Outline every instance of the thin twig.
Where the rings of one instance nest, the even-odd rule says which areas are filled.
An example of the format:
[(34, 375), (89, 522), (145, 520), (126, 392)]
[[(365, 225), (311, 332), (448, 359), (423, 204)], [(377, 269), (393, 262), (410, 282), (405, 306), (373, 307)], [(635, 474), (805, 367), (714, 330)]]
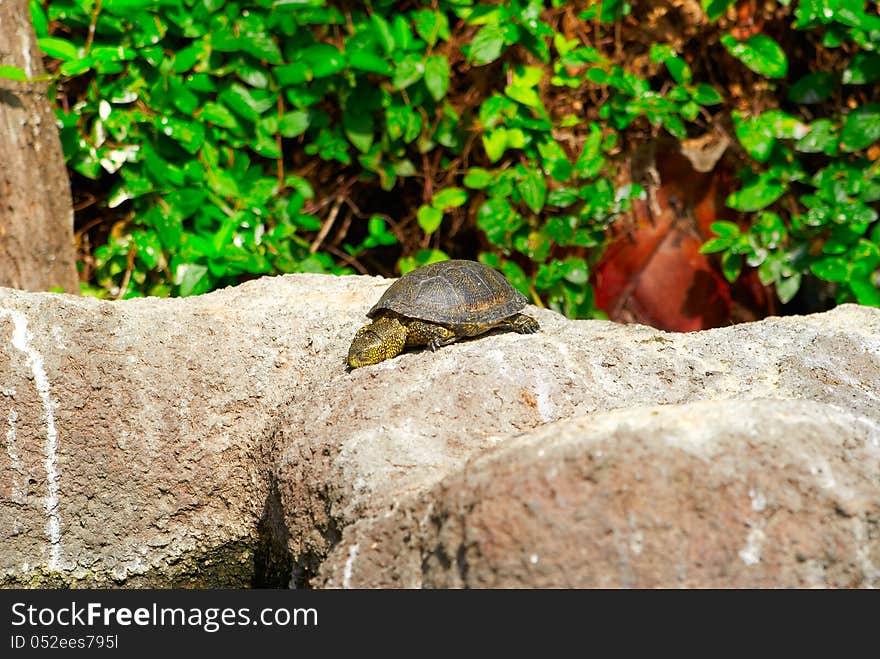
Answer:
[(324, 249), (338, 258), (342, 260), (351, 266), (361, 274), (366, 275), (370, 274), (366, 267), (365, 267), (355, 258), (343, 251), (333, 246), (328, 245)]
[(102, 4), (102, 0), (96, 0), (90, 24), (86, 41), (84, 47), (84, 54), (88, 55), (95, 36), (96, 25)]
[(344, 198), (340, 193), (336, 198), (326, 220), (324, 222), (319, 232), (310, 247), (310, 253), (314, 254), (319, 248), (332, 227), (337, 217), (343, 202)]
[[(282, 190), (284, 186), (284, 168), (281, 133), (279, 131), (276, 135), (276, 145), (280, 156), (277, 159), (277, 179), (278, 189)], [(278, 115), (279, 125), (283, 118), (284, 109), (283, 96), (279, 93), (277, 101)]]
[(118, 293), (116, 297), (117, 300), (122, 298), (127, 291), (134, 267), (134, 259), (136, 252), (136, 246), (133, 242), (127, 255), (127, 267)]
[(78, 229), (75, 233), (75, 237), (79, 237), (83, 235), (95, 226), (96, 226), (107, 221), (107, 217), (100, 217), (94, 218)]

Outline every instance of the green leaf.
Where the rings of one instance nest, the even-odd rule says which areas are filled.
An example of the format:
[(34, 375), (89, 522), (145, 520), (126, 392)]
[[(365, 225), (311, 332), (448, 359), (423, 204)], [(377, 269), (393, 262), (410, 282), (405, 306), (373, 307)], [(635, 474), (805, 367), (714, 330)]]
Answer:
[(877, 268), (880, 263), (880, 245), (865, 238), (860, 238), (857, 245), (850, 253), (850, 259), (853, 266), (853, 272), (857, 272), (861, 275), (871, 275)]
[(157, 129), (180, 144), (185, 150), (191, 154), (195, 154), (199, 149), (204, 141), (205, 135), (205, 129), (203, 123), (196, 121), (188, 121), (173, 117), (154, 117), (154, 124)]
[(592, 67), (585, 73), (586, 79), (599, 85), (604, 85), (609, 83), (611, 78), (611, 74), (603, 68), (597, 67)]
[(799, 290), (801, 282), (801, 273), (796, 273), (788, 278), (779, 279), (776, 284), (776, 289), (777, 295), (780, 301), (785, 304), (791, 301)]
[(569, 160), (566, 152), (558, 142), (554, 139), (551, 132), (545, 139), (538, 143), (538, 150), (541, 157), (541, 169), (559, 183), (567, 182), (571, 176), (573, 171), (573, 166)]
[(191, 91), (187, 87), (178, 77), (169, 78), (169, 89), (172, 95), (172, 101), (175, 107), (177, 108), (186, 116), (192, 115), (201, 104), (201, 99)]
[(766, 122), (761, 121), (761, 117), (745, 118), (735, 111), (733, 115), (736, 135), (742, 146), (756, 160), (762, 163), (768, 160), (775, 142), (775, 137)]
[(310, 113), (303, 111), (289, 111), (283, 115), (279, 123), (279, 132), (286, 138), (291, 138), (296, 137), (304, 133), (307, 129), (310, 123)]
[(407, 17), (401, 14), (394, 15), (392, 30), (396, 48), (402, 51), (407, 51), (421, 48), (422, 44), (418, 43), (414, 37), (413, 30)]
[(48, 36), (48, 21), (40, 0), (29, 0), (29, 7), (34, 31), (37, 37), (44, 37)]
[(728, 7), (733, 4), (734, 0), (701, 0), (701, 4), (703, 9), (710, 21), (714, 21), (724, 15)]
[(849, 269), (845, 260), (840, 257), (832, 257), (823, 258), (811, 264), (810, 269), (817, 277), (826, 281), (838, 282), (846, 281), (849, 276)]
[(699, 115), (700, 109), (699, 105), (693, 101), (689, 101), (681, 106), (679, 109), (681, 116), (690, 121), (694, 121), (697, 117)]
[(669, 59), (678, 56), (675, 50), (671, 45), (663, 43), (652, 43), (649, 52), (649, 57), (652, 63), (664, 63)]
[(424, 74), (425, 68), (425, 63), (416, 55), (410, 55), (397, 64), (392, 75), (392, 85), (397, 89), (403, 89), (421, 80)]
[(360, 152), (365, 153), (370, 150), (374, 139), (374, 120), (372, 114), (357, 112), (350, 109), (342, 115), (342, 122), (346, 137)]
[(404, 143), (409, 143), (416, 139), (420, 134), (422, 129), (422, 119), (420, 114), (410, 106), (401, 104), (392, 104), (386, 110), (385, 114), (388, 136), (394, 139), (403, 139)]
[(395, 40), (388, 22), (378, 13), (373, 13), (370, 17), (373, 27), (373, 34), (376, 35), (378, 41), (387, 55), (391, 55), (394, 51), (395, 47)]
[(839, 139), (837, 130), (833, 122), (827, 119), (821, 119), (813, 122), (810, 126), (810, 131), (796, 143), (796, 149), (802, 152), (813, 153), (823, 152), (829, 155), (835, 155), (837, 152), (837, 147)]
[(507, 147), (515, 149), (523, 149), (526, 145), (526, 139), (525, 134), (520, 128), (511, 128), (506, 131), (506, 143)]
[(544, 76), (544, 72), (541, 67), (533, 66), (518, 66), (513, 69), (512, 84), (519, 87), (535, 87), (540, 83)]
[(857, 53), (844, 70), (842, 74), (842, 82), (845, 84), (870, 84), (880, 79), (880, 54), (874, 53)]
[(727, 221), (715, 221), (710, 226), (711, 231), (720, 237), (733, 238), (740, 236), (740, 227), (735, 223)]
[(864, 4), (855, 0), (836, 0), (838, 1), (828, 3), (834, 12), (834, 18), (842, 24), (868, 31), (872, 30), (876, 31), (880, 30), (880, 18), (874, 15), (866, 13), (864, 8)]
[(485, 133), (482, 137), (483, 145), (490, 162), (495, 162), (501, 158), (507, 147), (507, 130), (503, 127), (498, 127), (488, 133)]
[(189, 263), (183, 263), (178, 266), (175, 273), (175, 284), (180, 287), (180, 295), (184, 297), (192, 295), (197, 295), (208, 291), (210, 284), (207, 266)]
[(274, 101), (270, 98), (266, 96), (258, 97), (258, 90), (251, 90), (239, 84), (235, 83), (219, 94), (218, 99), (222, 101), (227, 107), (244, 118), (253, 121), (257, 121), (262, 113), (274, 105)]
[(665, 63), (670, 74), (675, 81), (680, 84), (689, 84), (692, 79), (692, 71), (686, 62), (682, 59), (678, 57), (671, 57), (665, 60)]
[(743, 260), (741, 255), (728, 251), (722, 255), (721, 261), (722, 271), (728, 282), (734, 282), (739, 276), (742, 270)]
[(869, 279), (865, 278), (854, 279), (849, 281), (849, 285), (856, 297), (859, 304), (876, 307), (880, 307), (880, 291), (873, 285)]
[(542, 104), (539, 96), (536, 90), (530, 87), (513, 85), (507, 85), (504, 90), (505, 95), (518, 102), (528, 107), (535, 108), (541, 108)]
[(466, 203), (468, 199), (468, 193), (461, 188), (456, 187), (452, 187), (443, 190), (434, 195), (432, 202), (433, 206), (443, 211), (453, 208), (459, 207)]
[(579, 286), (583, 286), (587, 284), (589, 280), (589, 270), (583, 258), (569, 257), (563, 263), (563, 271), (565, 280), (571, 283)]
[(202, 108), (198, 118), (227, 129), (234, 130), (240, 128), (239, 121), (233, 113), (223, 105), (212, 102), (206, 102)]
[(602, 154), (602, 129), (595, 123), (590, 123), (590, 133), (584, 141), (583, 147), (582, 151), (575, 164), (574, 171), (579, 177), (588, 179), (597, 176), (604, 166), (605, 160)]
[(788, 63), (785, 53), (779, 45), (771, 38), (763, 34), (752, 35), (746, 42), (738, 42), (730, 33), (721, 36), (721, 41), (730, 54), (737, 58), (753, 71), (761, 75), (772, 78), (783, 78), (788, 73)]
[(78, 48), (72, 43), (64, 39), (55, 37), (44, 37), (37, 40), (38, 45), (41, 51), (50, 57), (55, 57), (65, 61), (78, 59)]
[(73, 77), (80, 75), (90, 70), (95, 64), (93, 57), (85, 57), (78, 59), (72, 59), (63, 63), (59, 70), (59, 71), (62, 76)]
[(719, 238), (713, 238), (706, 241), (699, 249), (700, 253), (707, 254), (720, 252), (729, 248), (732, 242), (730, 238), (723, 237)]
[(348, 59), (349, 63), (352, 68), (381, 75), (390, 75), (394, 70), (390, 63), (384, 58), (367, 51), (355, 51), (349, 54)]
[(599, 20), (603, 23), (614, 23), (630, 13), (631, 9), (631, 4), (622, 0), (603, 0), (599, 14)]
[(8, 65), (0, 65), (0, 78), (3, 78), (15, 81), (26, 81), (28, 77), (24, 70), (20, 69), (19, 67)]
[(438, 11), (425, 10), (412, 12), (412, 18), (416, 31), (423, 40), (431, 47), (440, 39), (449, 40), (450, 36), (450, 32), (448, 20), (445, 13)]
[(391, 245), (398, 243), (396, 236), (387, 230), (386, 221), (382, 216), (374, 215), (368, 219), (368, 232), (375, 244), (382, 245)]
[(442, 55), (433, 55), (428, 57), (425, 63), (424, 80), (426, 86), (429, 92), (435, 101), (441, 101), (445, 96), (449, 87), (450, 77), (450, 69), (448, 61), (446, 57)]
[[(559, 208), (565, 208), (575, 203), (579, 198), (577, 190), (573, 188), (565, 187), (561, 187), (548, 192), (546, 203), (549, 205)], [(550, 231), (549, 225), (547, 230)]]
[(200, 41), (192, 44), (176, 52), (173, 59), (173, 70), (177, 73), (182, 73), (190, 70), (201, 57), (203, 57), (206, 51), (205, 44)]
[(779, 247), (787, 235), (786, 225), (778, 214), (768, 211), (760, 213), (757, 223), (753, 224), (751, 231), (752, 234), (757, 236), (763, 246), (769, 249), (775, 249)]
[(281, 86), (299, 85), (311, 79), (311, 72), (308, 66), (303, 62), (298, 62), (272, 68), (277, 81)]
[(847, 115), (841, 133), (840, 147), (846, 151), (855, 151), (865, 148), (880, 139), (880, 104), (872, 103), (858, 108)]
[(422, 228), (426, 235), (430, 235), (440, 227), (443, 217), (443, 211), (433, 206), (422, 205), (417, 212), (417, 220), (420, 227)]
[(501, 26), (493, 24), (483, 26), (471, 42), (468, 54), (468, 60), (477, 65), (484, 65), (492, 62), (496, 60), (500, 57), (504, 43), (504, 34)]
[(711, 85), (704, 83), (699, 83), (696, 87), (693, 93), (693, 98), (698, 104), (706, 106), (719, 104), (723, 102), (723, 98), (719, 92)]
[(764, 174), (758, 180), (729, 195), (726, 201), (727, 205), (736, 210), (747, 212), (760, 210), (768, 206), (782, 196), (787, 189), (787, 185)]
[(485, 129), (493, 128), (500, 123), (504, 123), (506, 118), (511, 118), (516, 115), (518, 109), (515, 103), (511, 100), (499, 94), (493, 94), (480, 105), (479, 120)]
[(319, 43), (308, 47), (302, 54), (303, 61), (310, 65), (312, 76), (317, 79), (335, 74), (345, 68), (346, 64), (346, 56), (331, 44)]
[(495, 174), (488, 170), (481, 168), (476, 167), (469, 169), (463, 180), (463, 184), (472, 189), (483, 189), (493, 184), (495, 180)]
[(181, 244), (183, 228), (183, 219), (181, 216), (179, 208), (171, 205), (165, 207), (156, 205), (152, 207), (145, 215), (145, 219), (148, 225), (153, 227), (157, 233), (164, 247), (170, 251), (177, 251)]
[(835, 80), (835, 76), (831, 73), (820, 71), (803, 76), (788, 90), (788, 99), (794, 103), (815, 104), (823, 102), (829, 98), (833, 90)]
[(547, 190), (544, 175), (539, 171), (530, 168), (521, 179), (517, 182), (516, 186), (527, 206), (535, 213), (539, 213), (543, 208), (545, 203)]
[(688, 136), (684, 124), (680, 118), (674, 114), (671, 113), (661, 117), (662, 124), (672, 135), (682, 140)]
[(506, 243), (507, 234), (516, 230), (521, 225), (521, 218), (517, 215), (507, 199), (501, 198), (490, 198), (478, 209), (478, 227), (485, 232), (488, 240), (495, 245), (502, 245)]

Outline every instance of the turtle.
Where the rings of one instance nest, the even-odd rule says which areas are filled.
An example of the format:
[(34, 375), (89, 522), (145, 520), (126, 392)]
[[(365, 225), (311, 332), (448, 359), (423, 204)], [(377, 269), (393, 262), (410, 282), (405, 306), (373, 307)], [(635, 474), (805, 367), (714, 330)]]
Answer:
[(432, 351), (466, 337), (478, 335), (502, 325), (519, 333), (530, 334), (539, 330), (539, 323), (531, 317), (518, 312), (527, 305), (527, 298), (513, 287), (498, 271), (473, 260), (447, 260), (425, 265), (411, 271), (392, 284), (366, 315), (372, 322), (360, 328), (352, 341), (347, 359), (349, 369), (375, 364), (398, 355), (405, 347), (428, 346)]

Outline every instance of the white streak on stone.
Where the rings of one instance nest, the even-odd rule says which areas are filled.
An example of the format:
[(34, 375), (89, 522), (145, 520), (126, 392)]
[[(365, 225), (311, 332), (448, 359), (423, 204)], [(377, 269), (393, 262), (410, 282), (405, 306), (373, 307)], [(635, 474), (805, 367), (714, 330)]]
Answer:
[(356, 543), (349, 548), (349, 554), (344, 567), (343, 582), (343, 589), (351, 589), (351, 584), (352, 568), (359, 551), (359, 543)]
[(834, 489), (837, 484), (830, 465), (828, 461), (824, 459), (820, 459), (814, 464), (810, 465), (809, 469), (811, 474), (818, 477), (819, 484), (824, 488), (830, 490)]
[(24, 60), (24, 70), (29, 78), (33, 77), (32, 66), (32, 60), (28, 41), (25, 33), (22, 31), (22, 47), (21, 49)]
[(872, 544), (866, 521), (859, 516), (852, 518), (853, 533), (856, 543), (856, 557), (863, 573), (863, 587), (876, 587), (880, 582), (880, 567), (876, 566), (871, 559), (872, 548)]
[(7, 418), (9, 427), (6, 434), (6, 447), (7, 453), (10, 459), (12, 470), (18, 475), (13, 477), (12, 494), (12, 499), (14, 503), (23, 504), (26, 502), (26, 474), (23, 463), (16, 447), (16, 424), (18, 416), (15, 410), (10, 408), (9, 413)]
[(644, 545), (644, 534), (640, 531), (635, 531), (631, 533), (630, 538), (629, 548), (632, 553), (636, 556), (640, 555), (643, 549)]
[(748, 534), (745, 547), (738, 552), (739, 558), (748, 566), (754, 565), (760, 562), (762, 545), (766, 537), (762, 529), (757, 527), (753, 527)]
[(36, 388), (42, 403), (46, 425), (45, 464), (47, 479), (47, 495), (44, 504), (47, 516), (46, 532), (48, 537), (50, 554), (48, 565), (51, 570), (59, 570), (61, 561), (61, 536), (59, 514), (57, 455), (58, 442), (54, 416), (54, 403), (51, 397), (49, 380), (45, 370), (42, 356), (30, 343), (31, 336), (27, 330), (27, 317), (19, 311), (0, 309), (0, 314), (10, 317), (13, 323), (12, 345), (26, 355), (26, 364), (32, 372)]
[(535, 383), (536, 401), (538, 410), (541, 420), (545, 423), (549, 423), (555, 419), (555, 407), (551, 400), (549, 387), (546, 381), (538, 378)]
[(760, 512), (764, 510), (766, 506), (766, 498), (763, 493), (752, 488), (748, 492), (751, 502), (751, 507), (753, 511)]

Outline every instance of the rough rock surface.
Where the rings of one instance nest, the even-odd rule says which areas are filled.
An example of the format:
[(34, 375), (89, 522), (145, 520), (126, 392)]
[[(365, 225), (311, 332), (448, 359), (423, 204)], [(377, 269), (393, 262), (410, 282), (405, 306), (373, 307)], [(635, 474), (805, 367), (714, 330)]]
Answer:
[(6, 452), (0, 452), (0, 574), (5, 585), (239, 586), (251, 584), (325, 587), (880, 586), (880, 311), (849, 305), (814, 316), (782, 318), (689, 334), (669, 334), (641, 326), (566, 320), (553, 312), (531, 309), (543, 330), (530, 336), (498, 332), (431, 351), (410, 352), (372, 367), (347, 372), (342, 364), (352, 336), (389, 281), (378, 278), (297, 275), (263, 279), (193, 299), (108, 302), (0, 289), (0, 421), (4, 421)]

